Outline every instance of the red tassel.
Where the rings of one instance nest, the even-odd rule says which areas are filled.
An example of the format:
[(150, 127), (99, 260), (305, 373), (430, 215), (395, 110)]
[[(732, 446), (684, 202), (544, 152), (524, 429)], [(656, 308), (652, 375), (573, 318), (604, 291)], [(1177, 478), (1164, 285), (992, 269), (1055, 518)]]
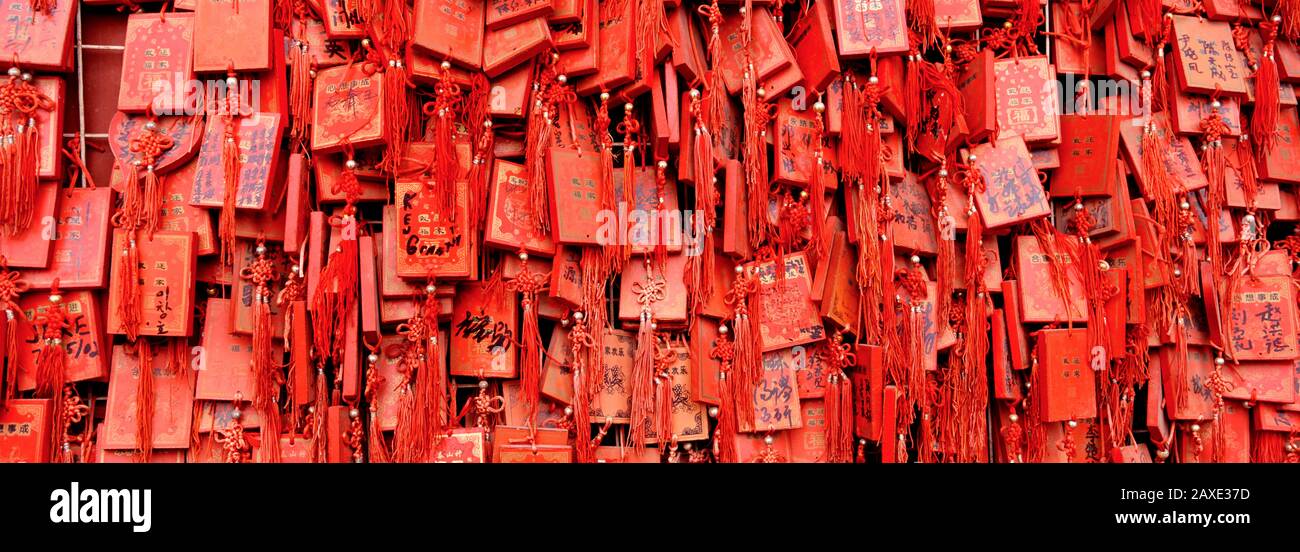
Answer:
[(655, 340), (655, 357), (654, 391), (656, 395), (655, 416), (655, 429), (660, 451), (676, 447), (677, 436), (673, 431), (673, 387), (672, 380), (669, 370), (673, 364), (676, 355), (664, 340)]
[(578, 463), (589, 463), (595, 461), (591, 433), (590, 404), (592, 397), (591, 379), (587, 362), (590, 350), (599, 346), (588, 331), (586, 317), (582, 311), (572, 313), (573, 324), (568, 333), (569, 345), (569, 357), (574, 391), (572, 402), (573, 417), (575, 432), (575, 453)]
[(1024, 431), (1019, 422), (1019, 416), (1016, 412), (1014, 404), (1009, 415), (1009, 423), (1001, 431), (1004, 442), (1004, 455), (1007, 463), (1020, 463), (1024, 462), (1024, 455), (1022, 449), (1022, 439), (1024, 436)]
[(139, 254), (136, 238), (136, 230), (125, 230), (127, 237), (127, 242), (121, 253), (122, 273), (114, 290), (119, 297), (118, 310), (118, 316), (128, 340), (132, 342), (136, 340), (142, 319), (142, 306), (140, 294), (139, 273)]
[[(616, 212), (619, 200), (626, 201), (630, 189), (625, 185), (622, 198), (616, 197), (614, 181), (613, 138), (608, 129), (611, 125), (608, 109), (609, 94), (602, 91), (596, 113), (595, 122), (599, 144), (600, 162), (599, 192), (602, 209), (606, 212)], [(602, 276), (620, 272), (625, 261), (624, 254), (625, 249), (616, 242), (620, 240), (612, 240), (602, 248), (602, 261), (598, 264), (583, 263), (584, 268), (600, 267), (598, 271)], [(598, 279), (602, 287), (604, 283), (603, 277)], [(588, 312), (592, 312), (589, 305)]]
[(1280, 88), (1279, 75), (1275, 57), (1278, 17), (1274, 16), (1273, 21), (1260, 23), (1260, 30), (1265, 35), (1264, 44), (1255, 75), (1255, 100), (1251, 128), (1251, 133), (1259, 145), (1256, 152), (1263, 160), (1272, 150), (1276, 141), (1278, 118)]
[(6, 256), (0, 255), (0, 309), (4, 309), (4, 318), (0, 322), (0, 344), (3, 348), (0, 352), (0, 409), (10, 399), (16, 395), (18, 373), (16, 358), (18, 347), (18, 333), (23, 323), (28, 321), (26, 314), (16, 303), (18, 296), (29, 288), (28, 284), (22, 280), (20, 272), (9, 270)]
[(340, 241), (335, 251), (329, 256), (327, 265), (320, 273), (317, 289), (312, 299), (314, 348), (318, 362), (322, 363), (331, 358), (337, 363), (342, 355), (342, 343), (347, 319), (354, 307), (359, 293), (358, 289), (359, 257), (357, 240), (360, 224), (356, 218), (353, 204), (359, 188), (353, 168), (345, 168), (344, 185), (347, 189), (348, 201), (343, 214), (331, 217), (330, 224), (340, 228)]
[(42, 93), (31, 82), (31, 75), (22, 73), (17, 67), (10, 69), (8, 82), (0, 86), (0, 109), (4, 114), (0, 124), (0, 157), (0, 231), (12, 236), (27, 229), (31, 223), (38, 181), (39, 155), (39, 139), (36, 120), (38, 110), (52, 111), (56, 107), (53, 101)]
[(67, 353), (63, 343), (64, 333), (68, 326), (68, 319), (56, 277), (53, 283), (49, 299), (50, 305), (46, 311), (37, 314), (34, 321), (42, 340), (42, 344), (36, 362), (36, 396), (42, 398), (59, 398), (66, 380)]
[(769, 172), (768, 168), (766, 132), (773, 115), (774, 104), (767, 103), (764, 90), (759, 87), (751, 53), (749, 33), (751, 12), (746, 11), (744, 29), (745, 36), (741, 59), (744, 68), (742, 88), (742, 102), (745, 120), (745, 134), (743, 158), (746, 182), (749, 239), (751, 246), (756, 247), (766, 241), (768, 230)]
[(312, 416), (311, 423), (311, 433), (314, 445), (313, 462), (318, 463), (326, 463), (328, 453), (328, 442), (325, 434), (326, 422), (326, 416), (329, 405), (330, 389), (324, 368), (322, 366), (317, 368), (317, 374), (315, 386), (315, 399), (313, 404), (310, 408)]
[(493, 157), (494, 136), (491, 119), (487, 112), (487, 91), (490, 84), (481, 73), (476, 73), (473, 78), (472, 88), (467, 101), (466, 114), (467, 123), (470, 127), (475, 147), (469, 182), (469, 201), (470, 227), (477, 230), (484, 227), (486, 219), (489, 171)]
[[(310, 45), (306, 42), (305, 21), (294, 21), (290, 26), (293, 37), (288, 51), (289, 63), (291, 67), (289, 90), (290, 140), (297, 150), (306, 150), (309, 146), (310, 135), (309, 131), (312, 120), (311, 106), (313, 97), (316, 60), (307, 56)], [(293, 4), (290, 2), (282, 2), (282, 4)]]
[(1252, 447), (1251, 462), (1256, 463), (1281, 463), (1287, 461), (1287, 454), (1285, 449), (1288, 443), (1288, 437), (1282, 433), (1266, 431), (1257, 431), (1252, 434)]
[(927, 46), (933, 43), (939, 36), (934, 0), (906, 0), (906, 12), (910, 28), (920, 36), (922, 46)]
[(152, 452), (153, 419), (155, 410), (154, 357), (152, 345), (147, 338), (136, 342), (136, 348), (138, 372), (135, 409), (137, 443), (140, 460), (145, 463), (149, 462)]
[(856, 356), (850, 352), (851, 344), (844, 343), (842, 331), (832, 335), (828, 350), (827, 363), (831, 371), (827, 378), (824, 403), (825, 415), (826, 461), (832, 463), (845, 463), (850, 461), (853, 453), (853, 412), (851, 382), (844, 368), (856, 364)]
[[(452, 79), (450, 62), (444, 61), (441, 66), (441, 77), (435, 88), (436, 95), (435, 100), (424, 104), (423, 111), (425, 115), (430, 117), (429, 122), (435, 146), (432, 159), (433, 172), (432, 189), (428, 190), (438, 201), (444, 215), (454, 218), (455, 187), (459, 176), (460, 166), (454, 141), (459, 116), (458, 112), (463, 104), (459, 86)], [(476, 202), (480, 196), (474, 196)], [(475, 217), (480, 215), (475, 211)]]
[[(629, 437), (634, 447), (643, 447), (647, 440), (647, 430), (652, 427), (651, 412), (651, 402), (654, 398), (655, 384), (655, 352), (656, 342), (653, 316), (649, 304), (643, 304), (637, 336), (637, 349), (631, 375), (632, 387), (631, 422)], [(667, 436), (659, 435), (660, 440), (665, 441)]]
[(761, 349), (757, 324), (758, 313), (751, 313), (751, 306), (757, 307), (757, 276), (742, 265), (738, 265), (731, 289), (725, 300), (734, 310), (733, 328), (735, 337), (735, 362), (733, 366), (731, 385), (736, 414), (737, 424), (742, 427), (754, 428), (754, 393), (757, 385), (762, 376)]
[(708, 55), (710, 62), (710, 67), (706, 74), (703, 95), (705, 108), (701, 112), (704, 126), (713, 131), (717, 131), (725, 117), (725, 109), (728, 98), (725, 87), (725, 81), (719, 68), (723, 55), (720, 37), (720, 27), (723, 17), (717, 0), (711, 0), (711, 4), (699, 6), (698, 10), (707, 17), (710, 27), (710, 32), (708, 38)]
[(719, 402), (716, 427), (713, 440), (713, 451), (715, 459), (722, 463), (736, 463), (736, 438), (738, 431), (736, 423), (735, 400), (736, 398), (734, 388), (736, 380), (733, 368), (737, 351), (729, 336), (729, 329), (724, 325), (719, 325), (717, 338), (710, 356), (720, 362)]
[[(956, 244), (955, 236), (940, 235), (937, 241), (937, 253), (935, 277), (937, 288), (936, 313), (945, 317), (952, 302), (952, 283), (955, 279), (956, 265), (955, 255)], [(936, 184), (928, 190), (931, 198), (932, 210), (930, 215), (934, 218), (936, 227), (942, 232), (952, 231), (955, 225), (947, 207), (948, 184), (948, 165), (945, 160), (939, 170), (937, 178), (932, 181)], [(969, 264), (973, 260), (967, 256), (966, 260)]]
[[(967, 221), (965, 278), (967, 289), (964, 342), (964, 348), (961, 366), (962, 374), (957, 383), (964, 390), (963, 397), (957, 401), (965, 406), (959, 416), (969, 430), (962, 433), (961, 458), (966, 461), (977, 461), (988, 456), (988, 423), (985, 414), (989, 405), (987, 374), (985, 362), (990, 346), (988, 313), (989, 307), (988, 289), (984, 286), (984, 272), (988, 269), (982, 246), (982, 219), (976, 211), (972, 200), (967, 209)], [(983, 180), (979, 179), (978, 172), (971, 169), (968, 178), (978, 179), (978, 183), (968, 186), (970, 199), (983, 188)]]
[[(231, 92), (223, 103), (224, 111), (221, 118), (224, 129), (224, 137), (222, 149), (222, 167), (224, 183), (224, 199), (219, 221), (219, 236), (221, 243), (221, 261), (226, 267), (234, 264), (235, 250), (236, 201), (238, 196), (242, 168), (239, 131), (241, 110), (239, 94)], [(235, 73), (231, 70), (228, 74), (228, 80), (235, 80)], [(148, 202), (147, 208), (154, 211), (154, 205)]]
[[(691, 106), (692, 118), (696, 122), (694, 130), (695, 136), (692, 151), (695, 188), (695, 217), (702, 217), (703, 233), (702, 247), (698, 254), (688, 259), (688, 270), (690, 277), (688, 289), (692, 306), (691, 313), (698, 313), (702, 307), (714, 293), (714, 274), (716, 259), (714, 248), (713, 233), (716, 223), (717, 190), (713, 156), (713, 139), (702, 120), (702, 105), (699, 92), (693, 89), (691, 93)], [(698, 230), (700, 226), (693, 226)]]
[(271, 296), (269, 284), (275, 277), (273, 262), (266, 256), (267, 250), (264, 241), (259, 240), (256, 250), (257, 258), (246, 268), (243, 276), (254, 283), (254, 319), (252, 361), (253, 370), (256, 380), (256, 392), (254, 398), (254, 408), (263, 414), (265, 425), (262, 429), (264, 439), (263, 450), (267, 453), (264, 457), (268, 462), (279, 463), (279, 407), (280, 387), (285, 382), (280, 364), (274, 357), (272, 343), (273, 332), (270, 307)]
[(383, 432), (379, 425), (378, 406), (378, 392), (381, 381), (376, 364), (379, 358), (380, 351), (377, 344), (366, 343), (369, 353), (366, 377), (365, 400), (369, 406), (367, 434), (368, 438), (367, 449), (369, 454), (368, 459), (370, 463), (387, 463), (392, 461), (391, 455), (384, 440)]
[(529, 409), (530, 419), (535, 424), (540, 401), (540, 377), (543, 349), (538, 323), (538, 294), (545, 289), (549, 280), (549, 273), (532, 272), (529, 267), (527, 254), (521, 251), (519, 255), (522, 262), (521, 272), (506, 285), (510, 290), (520, 293), (523, 312), (523, 341), (521, 353), (521, 390)]

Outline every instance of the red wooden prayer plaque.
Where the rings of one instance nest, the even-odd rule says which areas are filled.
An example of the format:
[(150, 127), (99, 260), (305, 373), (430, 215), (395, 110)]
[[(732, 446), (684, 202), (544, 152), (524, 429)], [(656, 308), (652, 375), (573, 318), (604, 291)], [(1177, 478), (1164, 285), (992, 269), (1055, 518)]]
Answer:
[(1090, 363), (1092, 357), (1087, 345), (1087, 331), (1079, 328), (1071, 329), (1041, 330), (1038, 337), (1037, 357), (1038, 363), (1035, 369), (1040, 371), (1036, 380), (1042, 384), (1040, 414), (1043, 421), (1053, 422), (1088, 419), (1096, 416), (1095, 375)]
[(825, 337), (823, 325), (817, 310), (810, 297), (812, 275), (803, 252), (784, 256), (781, 263), (785, 271), (784, 283), (776, 280), (777, 263), (773, 261), (761, 262), (746, 268), (757, 276), (759, 283), (758, 306), (750, 315), (758, 317), (761, 347), (764, 352), (819, 341)]
[(518, 294), (501, 288), (489, 291), (482, 282), (471, 282), (460, 285), (454, 303), (450, 342), (450, 374), (456, 376), (507, 378), (516, 377), (517, 371), (516, 361), (517, 349), (514, 344), (518, 337)]
[(840, 56), (847, 58), (857, 58), (870, 56), (873, 51), (878, 54), (884, 54), (907, 51), (908, 47), (907, 25), (903, 0), (836, 0), (834, 4), (835, 14), (835, 27), (837, 31)]
[(1050, 208), (1036, 170), (1032, 166), (1032, 162), (1022, 139), (1018, 137), (998, 140), (997, 145), (986, 143), (973, 148), (970, 152), (978, 157), (974, 163), (984, 178), (986, 191), (976, 194), (975, 200), (986, 227), (992, 229), (1022, 222), (1049, 215)]
[(0, 409), (0, 463), (44, 463), (50, 461), (53, 441), (51, 431), (56, 431), (53, 427), (55, 401), (46, 399), (14, 399), (6, 402), (4, 407)]
[[(238, 209), (265, 210), (273, 206), (274, 201), (280, 199), (281, 174), (277, 171), (281, 154), (280, 142), (283, 128), (280, 124), (280, 113), (256, 113), (252, 117), (239, 119), (238, 125), (239, 164), (240, 168), (235, 203)], [(222, 150), (225, 137), (225, 122), (219, 117), (207, 123), (194, 177), (191, 204), (206, 207), (223, 207), (226, 193)]]
[[(190, 336), (194, 311), (195, 281), (197, 254), (194, 234), (160, 231), (151, 238), (140, 235), (135, 236), (139, 258), (139, 281), (137, 286), (132, 286), (139, 294), (142, 317), (137, 331), (139, 335), (158, 336)], [(125, 277), (122, 252), (128, 248), (128, 232), (115, 230), (112, 251), (115, 255), (110, 278), (111, 289), (117, 289), (118, 280)], [(127, 333), (118, 314), (123, 297), (114, 292), (109, 294), (108, 311), (108, 332), (115, 334)]]
[(383, 80), (385, 76), (381, 73), (367, 74), (360, 64), (335, 67), (318, 71), (315, 83), (312, 134), (312, 149), (317, 152), (331, 152), (343, 149), (345, 143), (357, 149), (380, 144), (384, 139), (384, 127)]
[[(166, 354), (156, 353), (151, 368), (153, 375), (153, 408), (151, 449), (187, 449), (190, 444), (193, 413), (194, 387), (193, 376), (189, 365), (173, 366)], [(104, 426), (98, 437), (98, 446), (105, 449), (141, 449), (137, 430), (137, 399), (140, 359), (128, 351), (124, 345), (113, 346), (113, 366), (110, 379)]]
[[(62, 347), (66, 353), (65, 374), (66, 381), (73, 382), (102, 379), (108, 372), (108, 365), (104, 327), (104, 314), (100, 303), (90, 291), (62, 292), (62, 301), (66, 315), (67, 325), (62, 332)], [(36, 388), (35, 370), (40, 352), (43, 346), (40, 330), (33, 324), (22, 324), (18, 331), (19, 342), (15, 357), (11, 362), (16, 362), (18, 369), (18, 390), (28, 391)], [(18, 303), (28, 320), (33, 322), (51, 307), (46, 293), (37, 292), (25, 294)]]
[(468, 182), (461, 181), (456, 184), (454, 204), (454, 220), (441, 211), (442, 198), (435, 198), (424, 180), (400, 180), (395, 184), (394, 193), (397, 202), (396, 227), (385, 227), (386, 232), (392, 233), (396, 240), (392, 241), (395, 248), (395, 276), (420, 279), (430, 277), (466, 278), (473, 274), (477, 259), (474, 233), (466, 231), (470, 223), (468, 207)]
[(142, 112), (151, 107), (154, 113), (169, 113), (182, 107), (176, 98), (183, 98), (192, 74), (191, 54), (194, 35), (194, 14), (179, 12), (163, 14), (138, 13), (128, 16), (122, 56), (122, 76), (117, 106), (120, 111)]
[(112, 195), (112, 189), (100, 187), (95, 189), (78, 188), (60, 190), (59, 209), (55, 219), (55, 232), (48, 265), (45, 269), (23, 271), (24, 281), (34, 288), (48, 289), (55, 278), (60, 279), (60, 289), (79, 289), (104, 287), (107, 270), (108, 229)]
[(538, 228), (538, 217), (545, 217), (549, 214), (535, 212), (532, 200), (531, 184), (526, 176), (526, 167), (499, 159), (495, 161), (491, 189), (491, 197), (488, 207), (488, 224), (484, 234), (484, 243), (516, 252), (521, 248), (536, 253), (553, 256), (555, 247), (553, 238)]

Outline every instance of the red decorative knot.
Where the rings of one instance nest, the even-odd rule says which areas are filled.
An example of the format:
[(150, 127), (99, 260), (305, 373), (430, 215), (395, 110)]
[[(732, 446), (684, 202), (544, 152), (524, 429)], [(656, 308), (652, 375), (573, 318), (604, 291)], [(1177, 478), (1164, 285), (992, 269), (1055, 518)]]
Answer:
[(62, 440), (65, 445), (74, 440), (79, 440), (70, 436), (69, 431), (71, 426), (82, 421), (86, 415), (90, 413), (90, 409), (76, 392), (75, 387), (71, 385), (67, 385), (63, 390), (63, 396), (60, 414), (62, 421)]
[(574, 321), (569, 333), (569, 338), (573, 352), (573, 356), (575, 365), (579, 365), (581, 361), (580, 351), (595, 349), (595, 344), (594, 339), (588, 330), (584, 316), (580, 312), (576, 312), (573, 317)]
[(1088, 209), (1086, 209), (1081, 200), (1077, 199), (1074, 204), (1073, 213), (1068, 224), (1070, 231), (1081, 239), (1087, 238), (1096, 225), (1096, 219)]
[(479, 381), (479, 391), (473, 400), (473, 409), (475, 413), (475, 427), (486, 429), (490, 427), (489, 420), (491, 416), (504, 411), (505, 407), (503, 397), (499, 395), (490, 395), (487, 390), (488, 386), (486, 380)]
[(786, 463), (787, 459), (773, 448), (774, 439), (770, 433), (764, 437), (765, 448), (757, 454), (752, 463)]
[(41, 328), (41, 337), (46, 345), (60, 346), (62, 340), (63, 330), (68, 327), (66, 312), (61, 302), (62, 298), (56, 281), (52, 287), (49, 299), (51, 306), (43, 312), (38, 313), (33, 321), (37, 327)]
[(349, 415), (350, 421), (349, 432), (347, 438), (349, 447), (352, 451), (352, 456), (354, 463), (362, 463), (364, 459), (363, 443), (365, 434), (359, 409), (354, 405), (350, 405)]
[(734, 362), (736, 354), (735, 346), (725, 330), (725, 325), (719, 328), (719, 334), (715, 341), (714, 347), (710, 353), (710, 357), (719, 361), (722, 365), (721, 369), (724, 373), (729, 372), (730, 368)]
[(11, 68), (8, 82), (0, 86), (0, 115), (21, 114), (31, 120), (37, 110), (52, 111), (56, 108), (55, 102), (44, 94), (31, 83), (31, 75), (23, 73), (15, 68)]
[(17, 297), (29, 289), (28, 283), (22, 280), (19, 272), (8, 269), (7, 260), (0, 256), (0, 309), (6, 310), (6, 317), (11, 320), (21, 311), (16, 302)]
[[(1240, 24), (1233, 24), (1231, 32), (1235, 49), (1243, 54), (1246, 59), (1248, 66), (1255, 67), (1259, 61), (1250, 45), (1251, 28)], [(1264, 32), (1264, 23), (1261, 23), (1260, 29)]]
[(1073, 433), (1073, 429), (1077, 426), (1077, 422), (1072, 420), (1066, 423), (1066, 427), (1064, 428), (1062, 440), (1057, 445), (1057, 449), (1065, 453), (1067, 462), (1071, 462), (1076, 455), (1077, 449)]
[(547, 283), (549, 279), (549, 273), (543, 273), (532, 271), (529, 266), (527, 253), (521, 252), (519, 256), (522, 262), (521, 272), (513, 279), (506, 284), (507, 289), (518, 292), (522, 295), (522, 306), (526, 309), (531, 307), (538, 293), (547, 287)]
[(856, 364), (856, 357), (852, 350), (852, 345), (843, 341), (843, 331), (840, 330), (831, 335), (831, 342), (827, 348), (827, 363), (833, 370), (832, 376), (843, 376), (843, 369)]
[(895, 274), (895, 282), (906, 290), (913, 302), (919, 302), (927, 297), (927, 281), (924, 275), (919, 268), (914, 267), (911, 269), (898, 269)]
[(151, 170), (161, 156), (173, 147), (175, 143), (173, 138), (166, 134), (160, 129), (155, 120), (151, 118), (144, 126), (134, 132), (128, 142), (128, 150), (138, 156), (139, 164)]
[(733, 308), (737, 316), (742, 316), (747, 314), (747, 306), (745, 302), (746, 298), (757, 291), (758, 287), (758, 281), (746, 270), (738, 270), (731, 289), (727, 293), (724, 299), (725, 303)]
[(223, 452), (223, 461), (227, 463), (244, 463), (251, 459), (251, 446), (246, 438), (241, 419), (241, 412), (236, 401), (230, 426), (224, 429), (217, 430), (217, 436), (213, 439), (222, 446)]
[[(361, 185), (355, 171), (358, 164), (350, 155), (344, 165), (343, 177), (335, 181), (330, 190), (336, 195), (341, 194), (345, 197), (346, 205), (344, 212), (348, 215), (352, 214), (355, 209), (354, 205), (361, 194)], [(335, 226), (341, 226), (341, 223), (335, 223), (341, 218), (337, 215), (330, 217), (331, 224)]]
[(1217, 106), (1219, 100), (1215, 99), (1211, 111), (1200, 123), (1200, 127), (1204, 133), (1204, 142), (1207, 146), (1216, 147), (1221, 145), (1221, 138), (1230, 133), (1230, 129), (1223, 119)]
[(259, 241), (256, 247), (257, 259), (241, 270), (241, 278), (251, 281), (256, 287), (256, 296), (261, 302), (270, 303), (270, 293), (269, 289), (270, 283), (277, 278), (273, 262), (267, 258), (267, 248), (264, 241)]
[(636, 295), (638, 304), (644, 309), (649, 309), (651, 304), (663, 301), (666, 297), (666, 281), (659, 277), (647, 277), (646, 281), (642, 282), (633, 282), (632, 286), (632, 290)]
[(451, 77), (450, 63), (444, 62), (442, 69), (442, 77), (434, 87), (435, 99), (423, 104), (422, 111), (426, 116), (435, 117), (451, 117), (461, 108), (464, 102), (459, 85), (455, 83)]
[(712, 28), (714, 33), (717, 33), (722, 19), (722, 14), (717, 2), (717, 0), (713, 0), (712, 4), (704, 4), (697, 7), (697, 12), (707, 18)]

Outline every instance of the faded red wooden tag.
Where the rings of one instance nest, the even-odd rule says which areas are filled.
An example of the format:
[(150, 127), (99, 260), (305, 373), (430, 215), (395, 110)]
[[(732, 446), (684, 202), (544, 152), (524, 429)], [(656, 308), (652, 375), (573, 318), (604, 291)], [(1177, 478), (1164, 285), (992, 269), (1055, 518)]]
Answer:
[(483, 283), (473, 282), (460, 285), (454, 303), (450, 342), (450, 374), (456, 376), (512, 378), (517, 374), (517, 350), (514, 344), (518, 334), (517, 306), (518, 298), (516, 293), (500, 289), (489, 292)]
[(849, 372), (851, 379), (852, 401), (854, 416), (854, 436), (879, 442), (880, 434), (884, 381), (883, 368), (884, 370), (883, 347), (864, 345), (857, 345), (855, 355), (857, 363)]
[(1003, 137), (1012, 134), (1020, 135), (1025, 142), (1051, 141), (1059, 137), (1058, 119), (1054, 107), (1058, 96), (1055, 72), (1046, 57), (1019, 57), (1021, 58), (1000, 60), (994, 63), (995, 85), (995, 96), (998, 129)]
[(0, 408), (0, 463), (45, 463), (51, 460), (52, 437), (55, 400), (42, 399), (13, 399), (6, 402), (4, 408)]
[(1066, 298), (1062, 298), (1054, 283), (1052, 257), (1042, 250), (1035, 236), (1020, 236), (1015, 239), (1021, 322), (1027, 323), (1045, 323), (1087, 320), (1087, 300), (1078, 272), (1070, 266), (1073, 261), (1069, 253), (1062, 251), (1057, 253), (1056, 263), (1067, 275), (1069, 307), (1067, 311)]
[(483, 52), (483, 68), (488, 77), (496, 77), (551, 47), (553, 43), (550, 30), (543, 18), (536, 18), (522, 21), (512, 25), (498, 29), (485, 31)]
[(473, 233), (466, 230), (470, 223), (468, 205), (469, 198), (468, 183), (463, 181), (456, 183), (454, 206), (454, 220), (442, 212), (441, 203), (443, 198), (434, 198), (425, 181), (411, 180), (399, 180), (393, 189), (397, 204), (395, 226), (386, 226), (386, 232), (396, 238), (390, 241), (395, 249), (393, 268), (397, 277), (414, 278), (440, 277), (459, 278), (469, 277), (473, 274), (477, 250)]
[[(157, 128), (175, 143), (172, 147), (162, 152), (154, 164), (154, 171), (160, 175), (177, 168), (197, 154), (204, 130), (202, 118), (173, 116), (156, 118)], [(143, 116), (132, 116), (122, 112), (116, 112), (109, 124), (109, 145), (114, 157), (120, 165), (133, 164), (140, 159), (139, 154), (131, 150), (130, 145), (131, 138), (144, 131), (144, 125), (150, 121)]]
[(341, 150), (346, 143), (358, 149), (380, 144), (384, 139), (383, 73), (368, 74), (358, 65), (341, 66), (318, 71), (315, 83), (311, 148), (317, 152), (331, 152)]
[(272, 0), (196, 0), (193, 65), (196, 72), (217, 72), (224, 73), (229, 69), (239, 72), (269, 70), (272, 66)]
[[(694, 368), (689, 347), (682, 343), (673, 343), (667, 346), (672, 355), (667, 370), (670, 380), (672, 400), (671, 405), (671, 436), (679, 442), (703, 441), (709, 439), (709, 423), (704, 405), (692, 399), (691, 384), (693, 376), (691, 372)], [(655, 429), (653, 421), (658, 417), (654, 412), (660, 404), (656, 400), (651, 406), (651, 413), (646, 422), (646, 432), (647, 442), (658, 442), (660, 438)]]
[(1037, 361), (1037, 381), (1043, 386), (1040, 413), (1043, 421), (1058, 422), (1091, 418), (1096, 417), (1095, 374), (1089, 361), (1092, 357), (1087, 345), (1087, 333), (1084, 329), (1067, 329), (1041, 330), (1038, 336)]
[[(193, 410), (193, 379), (189, 365), (173, 366), (165, 354), (155, 354), (151, 368), (153, 375), (153, 407), (151, 449), (185, 449), (190, 445)], [(140, 439), (137, 433), (137, 392), (140, 373), (140, 359), (126, 350), (124, 345), (113, 346), (113, 364), (103, 431), (99, 435), (98, 446), (105, 449), (140, 449)]]
[(163, 14), (136, 13), (128, 17), (122, 57), (122, 74), (117, 106), (120, 111), (142, 112), (149, 108), (159, 114), (168, 113), (183, 106), (177, 99), (183, 98), (189, 81), (192, 77), (191, 53), (194, 34), (194, 14), (180, 12)]
[(488, 207), (488, 226), (484, 233), (484, 243), (516, 252), (522, 249), (549, 256), (554, 254), (555, 244), (552, 237), (538, 228), (539, 218), (549, 214), (535, 212), (531, 197), (531, 184), (526, 177), (526, 168), (522, 165), (498, 159), (494, 165), (491, 197)]
[(4, 0), (3, 5), (5, 16), (0, 22), (0, 32), (3, 36), (3, 49), (16, 64), (26, 69), (63, 72), (71, 70), (73, 66), (72, 46), (73, 42), (73, 24), (79, 2), (64, 1), (52, 2), (50, 13), (34, 13), (31, 2), (24, 0)]
[(39, 139), (38, 154), (38, 177), (43, 180), (62, 180), (64, 160), (63, 154), (65, 143), (63, 135), (66, 91), (63, 78), (55, 76), (36, 77), (34, 83), (38, 90), (53, 101), (55, 106), (53, 110), (36, 109), (34, 115), (36, 119)]
[(780, 262), (785, 273), (783, 282), (777, 282), (778, 263), (774, 261), (761, 262), (747, 268), (757, 277), (759, 283), (758, 300), (759, 306), (750, 316), (758, 316), (760, 344), (763, 352), (819, 341), (825, 337), (824, 328), (817, 310), (810, 297), (811, 285), (811, 274), (804, 253), (785, 256)]
[(108, 227), (112, 196), (112, 190), (108, 188), (71, 188), (60, 191), (59, 208), (54, 218), (53, 239), (49, 261), (45, 269), (23, 271), (23, 279), (33, 288), (48, 289), (55, 278), (60, 279), (60, 289), (82, 289), (103, 287), (106, 281), (107, 269)]
[[(151, 239), (139, 234), (136, 238), (136, 248), (139, 254), (139, 278), (138, 289), (142, 314), (138, 330), (139, 335), (158, 336), (190, 336), (195, 302), (196, 247), (194, 234), (159, 231)], [(127, 333), (118, 314), (123, 297), (115, 292), (109, 294), (108, 315), (108, 332), (115, 334)], [(122, 252), (129, 247), (129, 233), (115, 230), (112, 252)], [(120, 279), (125, 277), (120, 255), (112, 266), (110, 283), (115, 290)]]
[(1050, 195), (1055, 198), (1073, 198), (1076, 194), (1084, 196), (1111, 195), (1113, 191), (1119, 144), (1119, 128), (1121, 124), (1132, 124), (1128, 121), (1122, 122), (1117, 116), (1094, 115), (1063, 115), (1060, 119), (1061, 136), (1060, 157), (1060, 166), (1052, 175)]
[(56, 204), (62, 195), (57, 185), (51, 184), (38, 185), (32, 207), (30, 224), (23, 230), (13, 235), (0, 230), (0, 251), (4, 255), (9, 266), (17, 268), (43, 268), (48, 267), (57, 225), (56, 216), (57, 211)]
[(1237, 289), (1233, 291), (1228, 312), (1230, 328), (1229, 349), (1233, 357), (1239, 360), (1290, 360), (1300, 357), (1300, 351), (1297, 347), (1294, 286), (1289, 277), (1261, 277), (1257, 279), (1244, 278)]
[(904, 250), (932, 254), (937, 253), (939, 236), (936, 229), (930, 196), (925, 188), (912, 173), (907, 172), (902, 180), (889, 188), (890, 203), (894, 215), (891, 224), (895, 245)]
[(551, 223), (555, 241), (562, 244), (587, 245), (599, 245), (600, 231), (616, 214), (601, 212), (602, 199), (599, 194), (600, 158), (596, 151), (553, 147), (548, 150), (547, 164), (551, 205)]
[(202, 347), (197, 360), (198, 374), (195, 395), (196, 399), (228, 401), (253, 401), (256, 396), (255, 376), (252, 366), (252, 336), (234, 335), (230, 331), (231, 300), (213, 297), (207, 300), (206, 316), (202, 337)]
[(835, 12), (835, 27), (837, 31), (840, 57), (855, 58), (870, 56), (873, 51), (878, 54), (883, 54), (908, 51), (907, 27), (903, 0), (836, 0), (834, 4)]
[(630, 422), (631, 402), (631, 375), (636, 352), (636, 339), (633, 334), (619, 330), (606, 331), (603, 347), (603, 364), (593, 396), (590, 412), (591, 420), (596, 423), (612, 422), (625, 424)]
[(996, 147), (988, 142), (972, 149), (971, 153), (977, 156), (975, 164), (985, 180), (985, 191), (976, 195), (975, 200), (986, 227), (992, 229), (1022, 222), (1049, 215), (1050, 208), (1036, 170), (1032, 166), (1032, 162), (1022, 139), (1018, 137), (998, 140)]
[[(250, 117), (238, 119), (238, 139), (240, 168), (234, 206), (241, 209), (264, 210), (276, 206), (273, 202), (281, 198), (282, 182), (279, 171), (282, 130), (279, 113), (256, 113)], [(206, 127), (194, 177), (191, 204), (206, 207), (223, 207), (226, 194), (222, 153), (225, 136), (225, 122), (220, 118), (215, 118)]]
[(1238, 52), (1234, 45), (1231, 26), (1227, 23), (1206, 21), (1190, 16), (1172, 15), (1175, 70), (1181, 89), (1190, 92), (1204, 94), (1219, 92), (1230, 95), (1245, 95), (1247, 90), (1245, 79), (1250, 72), (1245, 65), (1245, 57)]
[[(62, 292), (62, 301), (66, 314), (67, 326), (63, 329), (61, 346), (66, 353), (64, 373), (67, 381), (72, 382), (99, 380), (108, 374), (108, 364), (105, 351), (106, 340), (104, 328), (104, 315), (101, 305), (90, 291)], [(27, 391), (37, 388), (35, 370), (40, 352), (43, 347), (40, 330), (33, 324), (21, 324), (18, 330), (19, 344), (12, 362), (16, 361), (18, 369), (18, 390)], [(30, 322), (50, 309), (49, 296), (42, 293), (28, 293), (19, 300), (18, 305)]]

